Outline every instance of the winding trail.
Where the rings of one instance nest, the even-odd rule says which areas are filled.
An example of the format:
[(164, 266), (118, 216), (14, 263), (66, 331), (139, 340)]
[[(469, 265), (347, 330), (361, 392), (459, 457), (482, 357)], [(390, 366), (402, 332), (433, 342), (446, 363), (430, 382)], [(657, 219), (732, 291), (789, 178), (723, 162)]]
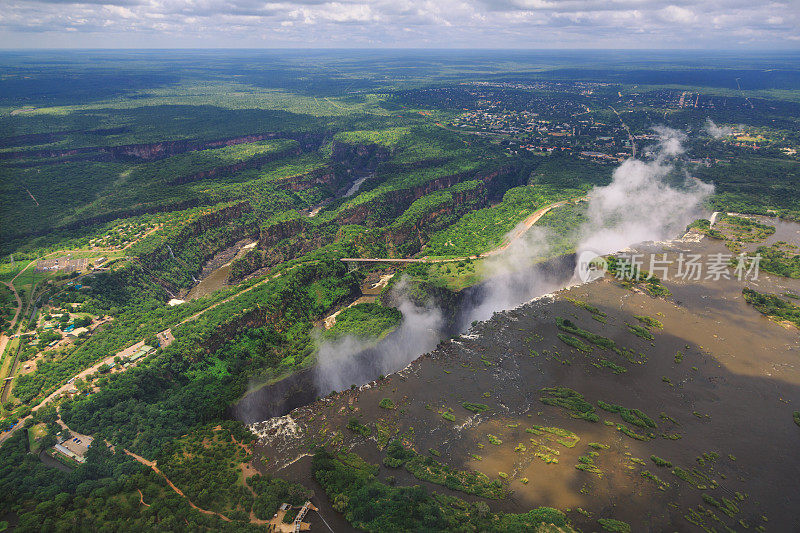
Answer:
[[(220, 513), (202, 508), (193, 503), (183, 492), (183, 491), (176, 486), (174, 484), (157, 466), (155, 461), (150, 461), (124, 448), (123, 452), (142, 464), (149, 467), (157, 474), (162, 477), (173, 490), (187, 501), (191, 507), (207, 515), (214, 515), (222, 519), (227, 522), (231, 522), (231, 519)], [(142, 504), (146, 505), (143, 500), (142, 498)]]

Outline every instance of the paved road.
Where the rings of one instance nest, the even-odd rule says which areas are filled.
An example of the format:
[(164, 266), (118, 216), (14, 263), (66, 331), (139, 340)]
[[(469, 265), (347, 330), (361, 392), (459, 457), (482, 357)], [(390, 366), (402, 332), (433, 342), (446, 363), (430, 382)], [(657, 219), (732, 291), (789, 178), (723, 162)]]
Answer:
[(455, 262), (471, 259), (472, 260), (489, 257), (500, 253), (505, 250), (515, 241), (521, 237), (543, 216), (548, 212), (553, 209), (570, 203), (588, 199), (588, 195), (554, 203), (541, 208), (530, 215), (511, 232), (503, 244), (494, 249), (477, 255), (448, 258), (430, 258), (426, 257), (418, 258), (342, 258), (341, 261), (348, 263), (432, 263)]
[(629, 140), (631, 144), (632, 152), (632, 157), (635, 158), (636, 156), (636, 146), (635, 139), (626, 123), (623, 120), (621, 116), (613, 106), (609, 106), (610, 108), (616, 115), (620, 121), (623, 127), (626, 131), (629, 137)]

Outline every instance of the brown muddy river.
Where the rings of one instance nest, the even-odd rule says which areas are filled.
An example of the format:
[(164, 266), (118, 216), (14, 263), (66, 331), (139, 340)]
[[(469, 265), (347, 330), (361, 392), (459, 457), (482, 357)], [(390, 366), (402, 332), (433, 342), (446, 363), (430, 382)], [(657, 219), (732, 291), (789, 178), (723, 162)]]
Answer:
[[(214, 292), (226, 287), (233, 261), (243, 255), (257, 244), (249, 239), (245, 239), (237, 243), (219, 254), (205, 267), (200, 280), (195, 286), (190, 289), (185, 299), (189, 301), (210, 295)], [(219, 262), (224, 264), (216, 266)]]
[[(800, 334), (764, 317), (742, 299), (743, 285), (767, 293), (800, 292), (800, 282), (762, 273), (758, 280), (714, 279), (677, 280), (674, 264), (664, 284), (672, 293), (668, 298), (654, 298), (638, 290), (629, 290), (610, 278), (570, 288), (498, 315), (413, 362), (407, 369), (357, 390), (344, 392), (293, 411), (290, 415), (250, 426), (261, 435), (258, 454), (269, 459), (263, 471), (312, 484), (306, 446), (342, 438), (345, 447), (380, 465), (383, 455), (376, 436), (358, 437), (345, 427), (352, 415), (393, 435), (412, 434), (406, 442), (422, 455), (437, 451), (436, 459), (455, 468), (477, 470), (496, 480), (507, 474), (506, 484), (514, 493), (502, 500), (486, 500), (494, 511), (521, 512), (544, 505), (563, 509), (581, 531), (599, 531), (597, 518), (616, 518), (630, 523), (634, 531), (699, 531), (699, 526), (740, 530), (797, 531), (800, 428), (792, 420), (792, 411), (800, 409)], [(555, 317), (567, 318), (579, 327), (613, 340), (627, 356), (594, 347), (587, 354), (559, 340)], [(569, 386), (597, 407), (598, 423), (572, 417), (566, 409), (544, 404), (542, 387)], [(381, 477), (394, 476), (398, 485), (418, 484), (474, 502), (475, 497), (414, 478), (409, 472), (381, 467)], [(644, 429), (623, 420), (620, 414), (599, 408), (600, 401), (643, 411), (658, 427)], [(706, 254), (730, 253), (720, 242), (705, 239), (699, 243), (678, 243), (669, 248), (669, 260), (681, 252)], [(314, 485), (323, 515), (339, 532), (350, 529), (339, 514), (334, 513), (319, 487)], [(661, 321), (663, 328), (651, 327), (652, 340), (634, 334), (627, 324), (642, 325), (637, 315)], [(533, 425), (567, 430), (580, 439), (571, 448)], [(770, 240), (784, 240), (800, 244), (797, 225), (784, 223)], [(576, 469), (580, 458), (594, 454), (595, 473)], [(487, 404), (488, 410), (478, 415), (462, 407), (463, 402)], [(606, 315), (600, 317), (566, 299), (585, 301)], [(733, 503), (730, 517), (707, 501), (723, 502)], [(381, 398), (391, 398), (399, 408), (390, 410), (378, 408)], [(657, 466), (651, 455), (671, 462), (672, 467)], [(619, 429), (623, 423), (633, 432), (633, 437)], [(548, 455), (559, 462), (547, 462), (539, 455)], [(451, 411), (455, 421), (441, 417)]]

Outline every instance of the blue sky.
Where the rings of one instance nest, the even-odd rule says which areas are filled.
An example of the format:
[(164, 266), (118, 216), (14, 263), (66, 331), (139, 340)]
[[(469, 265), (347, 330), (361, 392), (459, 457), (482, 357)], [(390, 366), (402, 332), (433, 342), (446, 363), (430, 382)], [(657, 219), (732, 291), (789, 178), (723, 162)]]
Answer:
[(340, 1), (308, 0), (291, 2), (252, 0), (69, 0), (0, 0), (0, 48), (278, 48), (282, 47), (339, 48), (610, 48), (614, 49), (695, 48), (800, 49), (800, 0), (759, 1), (755, 0), (479, 0), (372, 0)]

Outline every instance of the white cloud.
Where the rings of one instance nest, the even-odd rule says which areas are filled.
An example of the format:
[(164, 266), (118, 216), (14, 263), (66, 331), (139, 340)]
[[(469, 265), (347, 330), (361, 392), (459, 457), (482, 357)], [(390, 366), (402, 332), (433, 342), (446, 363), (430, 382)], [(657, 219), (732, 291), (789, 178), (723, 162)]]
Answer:
[[(265, 33), (280, 32), (282, 46), (398, 46), (560, 48), (632, 48), (735, 47), (742, 41), (767, 48), (795, 48), (800, 35), (800, 2), (784, 0), (763, 4), (749, 0), (671, 0), (667, 6), (659, 0), (311, 0), (289, 1), (247, 0), (6, 0), (0, 18), (0, 47), (31, 46), (102, 46), (114, 40), (117, 33), (130, 40), (158, 38), (157, 46), (182, 46), (213, 40), (231, 46), (259, 45)], [(78, 36), (64, 37), (67, 29), (77, 29)]]
[(696, 17), (693, 11), (689, 9), (674, 5), (670, 5), (658, 11), (659, 13), (664, 20), (675, 23), (688, 24), (696, 21)]

